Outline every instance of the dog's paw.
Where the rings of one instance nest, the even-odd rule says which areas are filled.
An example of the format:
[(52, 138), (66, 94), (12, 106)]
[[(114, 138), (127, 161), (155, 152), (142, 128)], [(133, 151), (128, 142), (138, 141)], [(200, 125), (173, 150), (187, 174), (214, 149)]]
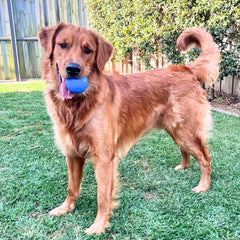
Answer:
[(178, 165), (174, 168), (176, 171), (181, 170), (185, 170), (189, 167), (187, 166), (182, 166), (182, 164)]
[(54, 209), (49, 212), (49, 215), (60, 216), (60, 215), (69, 213), (74, 210), (75, 207), (74, 204), (72, 204), (69, 206), (67, 206), (67, 205), (63, 203), (62, 205)]
[(181, 170), (183, 170), (183, 168), (181, 164), (179, 165), (174, 168), (176, 171)]
[(97, 224), (92, 224), (90, 227), (85, 230), (85, 233), (88, 234), (95, 234), (99, 235), (100, 233), (104, 233), (105, 231), (105, 227), (97, 226), (95, 225)]
[(199, 184), (198, 186), (192, 189), (192, 191), (196, 192), (197, 193), (201, 193), (206, 192), (209, 188), (209, 186), (207, 185), (201, 185)]
[(90, 227), (85, 230), (85, 233), (88, 234), (96, 234), (98, 235), (105, 232), (105, 228), (109, 227), (109, 223), (105, 224), (93, 223)]

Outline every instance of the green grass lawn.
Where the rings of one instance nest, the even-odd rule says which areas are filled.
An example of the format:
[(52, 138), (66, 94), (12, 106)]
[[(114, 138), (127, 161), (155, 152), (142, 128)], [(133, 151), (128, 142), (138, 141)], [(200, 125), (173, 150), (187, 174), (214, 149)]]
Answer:
[(213, 112), (214, 124), (213, 136), (209, 143), (212, 160), (212, 178), (210, 191), (203, 194), (196, 194), (190, 190), (198, 184), (200, 177), (200, 170), (195, 160), (191, 158), (191, 164), (188, 170), (175, 172), (174, 168), (181, 160), (180, 152), (169, 136), (163, 132), (153, 131), (141, 139), (137, 144), (120, 163), (119, 170), (122, 187), (119, 195), (120, 205), (111, 219), (111, 225), (104, 235), (96, 236), (89, 236), (84, 234), (84, 230), (94, 221), (97, 209), (96, 192), (96, 184), (92, 166), (89, 161), (85, 166), (81, 197), (77, 202), (75, 210), (70, 214), (58, 217), (50, 216), (46, 213), (63, 202), (66, 196), (67, 190), (67, 170), (65, 160), (54, 144), (54, 139), (51, 122), (48, 116), (43, 98), (44, 83), (40, 80), (31, 82), (12, 84), (0, 84), (0, 239), (171, 239), (240, 239), (240, 133), (240, 118)]

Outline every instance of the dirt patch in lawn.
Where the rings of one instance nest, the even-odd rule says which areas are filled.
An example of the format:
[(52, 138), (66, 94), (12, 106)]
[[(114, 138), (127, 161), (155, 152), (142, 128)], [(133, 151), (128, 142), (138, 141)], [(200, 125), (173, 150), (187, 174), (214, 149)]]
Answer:
[[(240, 97), (236, 96), (231, 96), (223, 94), (217, 93), (215, 93), (216, 98), (212, 99), (209, 97), (208, 98), (213, 109), (218, 111), (237, 116), (240, 116)], [(209, 96), (209, 94), (207, 95)]]

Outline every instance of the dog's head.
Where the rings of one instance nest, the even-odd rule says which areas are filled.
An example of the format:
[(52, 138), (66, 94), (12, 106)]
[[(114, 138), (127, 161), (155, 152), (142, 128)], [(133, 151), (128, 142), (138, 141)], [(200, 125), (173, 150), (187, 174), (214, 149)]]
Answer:
[(65, 82), (67, 78), (72, 78), (79, 79), (85, 77), (89, 78), (89, 83), (91, 86), (91, 79), (94, 74), (101, 74), (107, 61), (108, 61), (112, 53), (113, 48), (111, 44), (94, 31), (81, 27), (77, 27), (71, 24), (61, 23), (55, 26), (42, 28), (39, 34), (40, 43), (45, 53), (45, 57), (42, 62), (42, 75), (56, 92), (61, 93), (64, 98), (72, 98), (74, 95), (66, 89)]

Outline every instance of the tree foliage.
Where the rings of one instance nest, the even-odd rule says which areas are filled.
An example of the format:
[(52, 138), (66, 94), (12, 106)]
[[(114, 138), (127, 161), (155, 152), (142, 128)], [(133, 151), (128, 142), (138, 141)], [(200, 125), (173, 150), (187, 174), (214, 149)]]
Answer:
[(182, 55), (176, 51), (176, 40), (182, 31), (188, 28), (196, 26), (201, 26), (206, 28), (211, 32), (221, 51), (222, 58), (221, 69), (221, 76), (235, 75), (240, 74), (240, 67), (238, 62), (240, 57), (240, 5), (239, 0), (150, 0), (123, 0), (119, 1), (103, 0), (88, 0), (87, 2), (90, 27), (97, 30), (109, 41), (113, 44), (117, 52), (117, 58), (120, 59), (132, 52), (133, 50), (137, 51), (139, 58), (143, 59), (147, 62), (158, 54), (161, 53), (167, 56), (169, 61), (173, 63), (183, 63), (185, 59), (192, 60), (200, 52), (195, 50), (191, 51), (186, 56)]

